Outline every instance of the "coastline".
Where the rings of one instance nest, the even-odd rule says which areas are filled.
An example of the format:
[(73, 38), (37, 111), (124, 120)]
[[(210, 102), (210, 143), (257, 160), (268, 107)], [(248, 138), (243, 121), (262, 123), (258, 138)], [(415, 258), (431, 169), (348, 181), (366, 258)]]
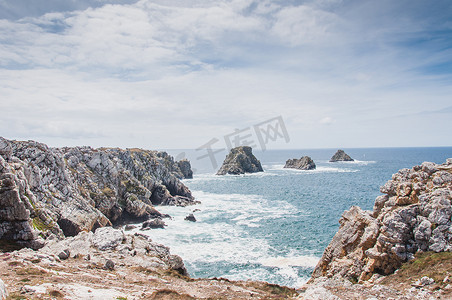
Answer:
[[(125, 289), (125, 286), (129, 286), (133, 285), (132, 279), (133, 278), (134, 266), (139, 265), (143, 258), (135, 257), (138, 250), (149, 249), (142, 253), (145, 257), (144, 262), (148, 259), (155, 262), (160, 259), (160, 263), (149, 268), (142, 270), (143, 276), (139, 281), (137, 278), (133, 279), (137, 282), (146, 278), (155, 284), (148, 287), (147, 291), (145, 296), (138, 295), (138, 291), (130, 297), (157, 297), (161, 293), (168, 293), (183, 299), (217, 297), (227, 297), (228, 293), (232, 293), (237, 299), (248, 299), (251, 294), (258, 297), (287, 297), (308, 297), (307, 299), (320, 291), (324, 294), (332, 296), (337, 295), (335, 290), (339, 285), (343, 285), (351, 293), (361, 290), (364, 294), (369, 287), (382, 286), (384, 279), (369, 281), (367, 283), (363, 281), (353, 285), (348, 284), (350, 280), (342, 278), (330, 278), (321, 276), (318, 278), (313, 278), (308, 284), (298, 291), (278, 285), (254, 281), (246, 281), (226, 279), (196, 279), (186, 276), (185, 266), (179, 256), (175, 256), (168, 253), (162, 256), (162, 252), (151, 250), (156, 243), (143, 235), (139, 228), (130, 233), (126, 231), (121, 243), (106, 251), (93, 244), (85, 247), (91, 251), (89, 260), (86, 259), (87, 255), (86, 253), (81, 256), (77, 251), (69, 251), (68, 257), (63, 259), (59, 256), (67, 249), (62, 249), (56, 250), (50, 253), (45, 250), (39, 250), (35, 252), (26, 249), (14, 252), (8, 252), (2, 254), (4, 265), (8, 272), (7, 279), (3, 278), (11, 292), (17, 295), (23, 293), (36, 297), (44, 287), (47, 294), (52, 287), (58, 287), (62, 290), (66, 290), (69, 298), (75, 297), (71, 289), (77, 281), (83, 282), (88, 286), (87, 289), (95, 290), (104, 285), (106, 286), (111, 285), (111, 290), (120, 289)], [(231, 198), (231, 194), (223, 194), (228, 196), (229, 204), (235, 207), (235, 213), (240, 212), (244, 215), (231, 216), (231, 218), (226, 218), (225, 222), (233, 221), (238, 225), (248, 229), (259, 228), (263, 220), (279, 219), (290, 217), (290, 212), (295, 213), (293, 217), (298, 218), (301, 212), (294, 207), (288, 206), (282, 202), (283, 206), (278, 207), (278, 203), (273, 200), (264, 198), (260, 198), (259, 194), (251, 195), (248, 202), (243, 194), (238, 194), (237, 199)], [(12, 178), (16, 185), (12, 185), (10, 180), (6, 190), (18, 191), (18, 195), (22, 195), (20, 191), (23, 184), (30, 184), (32, 178), (24, 166), (27, 158), (23, 155), (20, 160), (15, 159), (13, 153), (9, 152), (9, 156), (4, 160), (2, 172), (8, 176), (2, 178)], [(267, 172), (235, 177), (233, 176), (226, 176), (219, 181), (231, 182), (252, 184), (259, 180), (266, 178), (270, 180), (282, 179), (286, 180), (289, 177), (295, 180), (310, 178), (312, 173), (299, 173), (295, 170), (291, 172), (277, 168), (269, 170), (268, 168), (264, 167)], [(259, 262), (262, 267), (271, 270), (283, 270), (284, 267), (292, 268), (293, 264), (308, 270), (314, 267), (312, 262), (316, 258), (309, 256), (295, 256), (291, 257), (287, 255), (281, 256), (274, 256), (262, 257)], [(188, 226), (196, 226), (201, 223), (183, 221), (181, 217), (191, 210), (202, 222), (204, 217), (203, 213), (211, 211), (218, 210), (219, 202), (214, 202), (211, 208), (192, 206), (188, 206), (178, 209), (185, 209), (182, 214), (177, 216), (180, 228), (180, 231), (197, 231)], [(59, 240), (63, 243), (70, 241), (71, 237), (63, 238), (55, 234), (42, 235), (44, 228), (34, 226), (33, 230), (40, 231), (39, 237), (45, 239), (43, 243), (44, 249), (50, 244), (55, 243)], [(106, 278), (97, 278), (97, 283), (88, 281), (77, 275), (84, 274), (92, 279), (93, 273), (102, 269)], [(183, 180), (180, 182), (195, 186), (203, 183), (195, 177), (195, 179), (189, 179)], [(74, 234), (75, 238), (79, 238), (85, 234), (84, 231), (92, 231), (96, 234), (99, 229), (112, 227), (102, 227), (89, 230), (82, 230), (79, 235)], [(28, 195), (34, 192), (38, 185), (31, 185), (23, 190)], [(428, 288), (418, 290), (408, 291), (412, 294), (418, 295), (420, 291), (432, 295)], [(136, 243), (130, 241), (130, 239), (143, 239), (147, 241), (137, 247)], [(351, 166), (351, 163), (340, 163), (334, 167), (345, 168)], [(381, 291), (381, 295), (387, 295), (392, 293), (396, 293), (393, 288), (389, 288), (386, 292)], [(106, 264), (106, 260), (113, 260), (114, 269), (110, 269)], [(352, 166), (365, 167), (370, 163), (363, 164), (363, 161), (359, 161)], [(231, 260), (235, 257), (240, 257), (240, 252), (231, 253)], [(448, 295), (446, 285), (442, 285), (440, 290)], [(432, 172), (430, 176), (435, 176), (436, 172), (442, 168), (436, 167), (433, 163), (432, 168), (440, 168)], [(165, 221), (165, 213), (159, 212), (158, 217)], [(329, 175), (328, 170), (320, 169), (320, 174)], [(244, 246), (256, 244), (255, 241), (249, 240)], [(215, 194), (205, 194), (206, 198), (211, 200)], [(195, 290), (204, 290), (204, 294), (196, 294)], [(65, 281), (71, 281), (72, 285), (63, 286)], [(122, 286), (114, 283), (116, 280), (126, 284)], [(37, 202), (34, 197), (32, 202), (36, 205), (42, 205)], [(445, 185), (450, 181), (445, 174)], [(161, 233), (170, 233), (166, 229), (162, 229)], [(197, 244), (195, 242), (192, 251), (196, 251)], [(242, 251), (242, 255), (245, 259), (244, 264), (248, 260)], [(61, 168), (62, 164), (55, 164), (56, 168)], [(116, 293), (117, 297), (122, 297), (125, 295)], [(217, 287), (217, 289), (209, 289), (212, 285)], [(223, 207), (231, 212), (231, 207)], [(199, 208), (202, 208), (203, 212), (198, 214)], [(424, 166), (412, 168), (418, 170)], [(170, 257), (175, 258), (176, 266), (171, 258)], [(5, 156), (5, 151), (3, 147), (2, 155)], [(176, 204), (177, 202), (168, 201), (168, 203)], [(151, 234), (159, 231), (150, 230)], [(157, 246), (163, 249), (168, 249), (163, 246)], [(357, 172), (347, 172), (354, 175)], [(249, 212), (249, 207), (255, 209)], [(238, 238), (238, 242), (243, 243), (243, 241)], [(27, 282), (32, 282), (33, 284), (23, 284)], [(33, 291), (33, 286), (39, 286)], [(281, 172), (288, 172), (283, 176)], [(166, 219), (168, 223), (171, 223), (170, 219)], [(222, 202), (223, 206), (228, 202)], [(125, 263), (129, 257), (129, 263)], [(138, 283), (137, 290), (141, 286)], [(393, 275), (387, 274), (388, 278)], [(12, 168), (17, 171), (13, 173)], [(171, 287), (178, 287), (175, 289), (171, 289)], [(134, 149), (134, 154), (138, 151)], [(74, 170), (70, 170), (72, 175)], [(218, 255), (222, 255), (220, 250)], [(256, 255), (261, 255), (258, 251)], [(101, 292), (106, 292), (100, 288)], [(108, 236), (114, 236), (113, 233)], [(219, 237), (220, 240), (225, 237)], [(446, 280), (445, 277), (440, 280)], [(165, 159), (168, 157), (163, 155)], [(208, 201), (200, 201), (203, 203)], [(32, 207), (36, 212), (36, 208)], [(208, 255), (207, 251), (204, 255)]]

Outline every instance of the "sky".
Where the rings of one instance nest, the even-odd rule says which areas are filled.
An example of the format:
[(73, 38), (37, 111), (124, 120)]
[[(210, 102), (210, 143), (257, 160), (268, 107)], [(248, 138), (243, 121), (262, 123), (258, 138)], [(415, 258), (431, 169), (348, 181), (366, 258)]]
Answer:
[(275, 132), (274, 138), (267, 139), (266, 149), (452, 146), (452, 2), (447, 0), (320, 0), (316, 1), (192, 0), (0, 0), (0, 137), (19, 140), (36, 140), (52, 146), (135, 147), (150, 149), (194, 149), (209, 145), (214, 148), (226, 147), (226, 138), (238, 131), (236, 144), (258, 140), (259, 125)]

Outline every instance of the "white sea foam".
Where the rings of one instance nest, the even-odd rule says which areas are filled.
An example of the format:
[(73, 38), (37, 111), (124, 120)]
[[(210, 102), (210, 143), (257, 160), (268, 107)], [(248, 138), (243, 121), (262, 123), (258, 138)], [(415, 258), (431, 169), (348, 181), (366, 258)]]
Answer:
[(288, 173), (301, 174), (305, 174), (326, 173), (352, 173), (360, 171), (358, 170), (348, 168), (344, 168), (331, 166), (317, 166), (316, 169), (312, 170), (302, 170), (290, 168), (284, 168), (284, 164), (276, 164), (274, 165), (266, 165), (264, 168), (270, 172), (273, 171), (284, 171), (283, 173), (273, 174), (275, 175), (284, 176)]
[[(204, 263), (254, 264), (261, 267), (251, 270), (215, 275), (235, 279), (241, 279), (270, 280), (274, 279), (275, 274), (269, 274), (266, 267), (275, 267), (282, 270), (294, 266), (311, 268), (313, 264), (309, 257), (295, 256), (291, 253), (289, 257), (274, 257), (271, 247), (266, 239), (253, 236), (248, 232), (248, 228), (259, 227), (267, 220), (282, 218), (295, 214), (301, 214), (300, 210), (285, 201), (270, 201), (259, 195), (227, 194), (219, 194), (209, 193), (193, 190), (193, 195), (202, 203), (196, 206), (182, 207), (160, 206), (159, 211), (171, 215), (173, 219), (164, 219), (167, 226), (164, 230), (158, 229), (142, 231), (138, 228), (134, 230), (151, 237), (153, 241), (169, 246), (172, 253), (180, 255), (189, 266), (193, 265), (195, 270), (197, 263), (206, 264)], [(183, 219), (190, 213), (194, 213), (198, 222), (190, 222)], [(301, 279), (295, 276), (287, 282), (297, 283)], [(196, 208), (201, 211), (193, 212)], [(283, 272), (291, 272), (289, 269)]]
[(297, 266), (300, 267), (312, 268), (316, 266), (319, 260), (319, 258), (318, 257), (310, 256), (295, 256), (297, 257), (292, 256), (284, 257), (279, 256), (277, 257), (272, 257), (264, 258), (259, 261), (262, 265), (266, 266), (275, 267), (280, 267), (280, 268)]

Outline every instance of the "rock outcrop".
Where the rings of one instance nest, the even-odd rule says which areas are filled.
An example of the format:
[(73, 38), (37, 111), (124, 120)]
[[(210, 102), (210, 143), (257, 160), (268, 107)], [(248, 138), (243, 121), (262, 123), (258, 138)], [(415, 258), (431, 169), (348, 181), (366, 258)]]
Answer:
[(141, 220), (162, 216), (153, 205), (178, 205), (183, 206), (196, 203), (189, 190), (180, 180), (189, 170), (189, 164), (184, 163), (184, 170), (165, 152), (150, 151), (139, 149), (93, 149), (89, 147), (53, 148), (34, 141), (19, 142), (0, 138), (0, 239), (15, 241), (22, 245), (38, 249), (42, 244), (42, 238), (53, 236), (60, 238), (64, 236), (74, 236), (83, 231), (91, 231), (97, 228), (131, 220)]
[(183, 159), (177, 162), (177, 163), (180, 170), (183, 176), (183, 178), (188, 179), (192, 179), (193, 177), (193, 171), (192, 171), (190, 162), (186, 159)]
[(320, 277), (345, 278), (355, 282), (360, 282), (368, 280), (375, 274), (387, 275), (392, 273), (404, 263), (412, 259), (415, 253), (427, 251), (441, 252), (446, 251), (452, 251), (452, 233), (450, 229), (452, 225), (452, 159), (448, 159), (446, 163), (440, 165), (428, 162), (410, 169), (402, 169), (397, 173), (380, 189), (383, 195), (376, 198), (373, 211), (365, 211), (355, 206), (345, 212), (339, 222), (340, 228), (325, 251), (312, 276), (313, 280)]
[(219, 171), (215, 174), (220, 175), (224, 175), (228, 174), (235, 175), (250, 173), (263, 172), (263, 170), (260, 161), (254, 156), (252, 152), (252, 148), (248, 146), (242, 146), (231, 149), (230, 152), (226, 157)]
[[(267, 283), (251, 281), (235, 281), (224, 279), (193, 279), (188, 277), (182, 259), (176, 255), (172, 255), (167, 247), (156, 243), (141, 234), (125, 234), (120, 230), (109, 227), (102, 227), (93, 232), (81, 232), (77, 236), (59, 240), (47, 240), (47, 245), (37, 251), (26, 248), (19, 250), (0, 254), (1, 277), (0, 284), (0, 300), (6, 292), (2, 280), (7, 285), (10, 299), (244, 299), (292, 299), (297, 294), (295, 290)], [(60, 253), (70, 253), (63, 259), (59, 258)]]
[(286, 161), (284, 168), (292, 168), (302, 170), (312, 170), (316, 169), (316, 166), (313, 160), (308, 156), (304, 156), (299, 159), (290, 159)]
[(354, 159), (352, 158), (342, 150), (337, 150), (337, 151), (332, 157), (330, 160), (330, 162), (345, 161), (354, 161)]

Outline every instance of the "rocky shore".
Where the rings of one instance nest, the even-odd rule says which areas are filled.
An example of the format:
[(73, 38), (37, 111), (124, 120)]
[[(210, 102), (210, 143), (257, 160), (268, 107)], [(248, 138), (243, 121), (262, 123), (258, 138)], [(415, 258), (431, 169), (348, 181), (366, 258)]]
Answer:
[[(139, 234), (129, 235), (120, 230), (109, 227), (102, 227), (93, 232), (81, 232), (77, 236), (59, 240), (48, 240), (44, 247), (36, 251), (26, 248), (16, 251), (0, 254), (1, 277), (8, 288), (9, 299), (172, 299), (286, 299), (298, 294), (295, 290), (262, 282), (240, 281), (232, 281), (225, 279), (195, 279), (188, 277), (182, 260), (179, 256), (171, 255), (167, 247), (154, 243), (147, 237)], [(2, 293), (0, 280), (0, 295)]]
[(127, 222), (161, 217), (160, 212), (153, 205), (188, 205), (196, 203), (189, 189), (180, 181), (185, 175), (190, 176), (189, 163), (176, 163), (168, 153), (138, 149), (93, 149), (89, 147), (51, 148), (44, 144), (32, 141), (11, 141), (0, 137), (0, 239), (5, 240), (36, 249), (42, 247), (45, 239), (51, 237), (60, 238), (74, 236), (83, 231), (93, 231), (97, 228)]
[[(316, 267), (309, 282), (299, 290), (261, 282), (220, 279), (194, 279), (189, 277), (182, 259), (167, 248), (138, 233), (130, 234), (111, 225), (124, 225), (129, 221), (143, 221), (143, 228), (161, 228), (165, 226), (155, 205), (188, 205), (196, 203), (190, 191), (179, 179), (192, 176), (189, 161), (176, 162), (167, 153), (137, 149), (93, 149), (88, 147), (54, 148), (33, 141), (19, 142), (0, 138), (0, 269), (0, 299), (289, 299), (452, 299), (452, 159), (448, 159), (445, 164), (424, 163), (411, 169), (402, 169), (380, 188), (383, 195), (377, 197), (372, 211), (365, 211), (358, 207), (352, 207), (339, 219), (340, 227)], [(224, 165), (226, 170), (252, 165), (254, 170), (260, 166), (248, 147), (238, 147)], [(193, 215), (188, 215), (186, 221), (197, 221)]]
[[(445, 164), (424, 163), (411, 169), (403, 169), (396, 173), (381, 189), (383, 195), (376, 198), (373, 211), (365, 211), (355, 206), (343, 214), (339, 222), (340, 228), (328, 246), (313, 273), (309, 284), (305, 287), (306, 291), (305, 297), (324, 297), (318, 299), (365, 299), (364, 294), (381, 300), (390, 297), (397, 299), (450, 299), (452, 292), (451, 280), (452, 252), (452, 204), (452, 159), (448, 159)], [(425, 264), (425, 268), (415, 269), (416, 265)], [(408, 275), (402, 276), (406, 271)]]

